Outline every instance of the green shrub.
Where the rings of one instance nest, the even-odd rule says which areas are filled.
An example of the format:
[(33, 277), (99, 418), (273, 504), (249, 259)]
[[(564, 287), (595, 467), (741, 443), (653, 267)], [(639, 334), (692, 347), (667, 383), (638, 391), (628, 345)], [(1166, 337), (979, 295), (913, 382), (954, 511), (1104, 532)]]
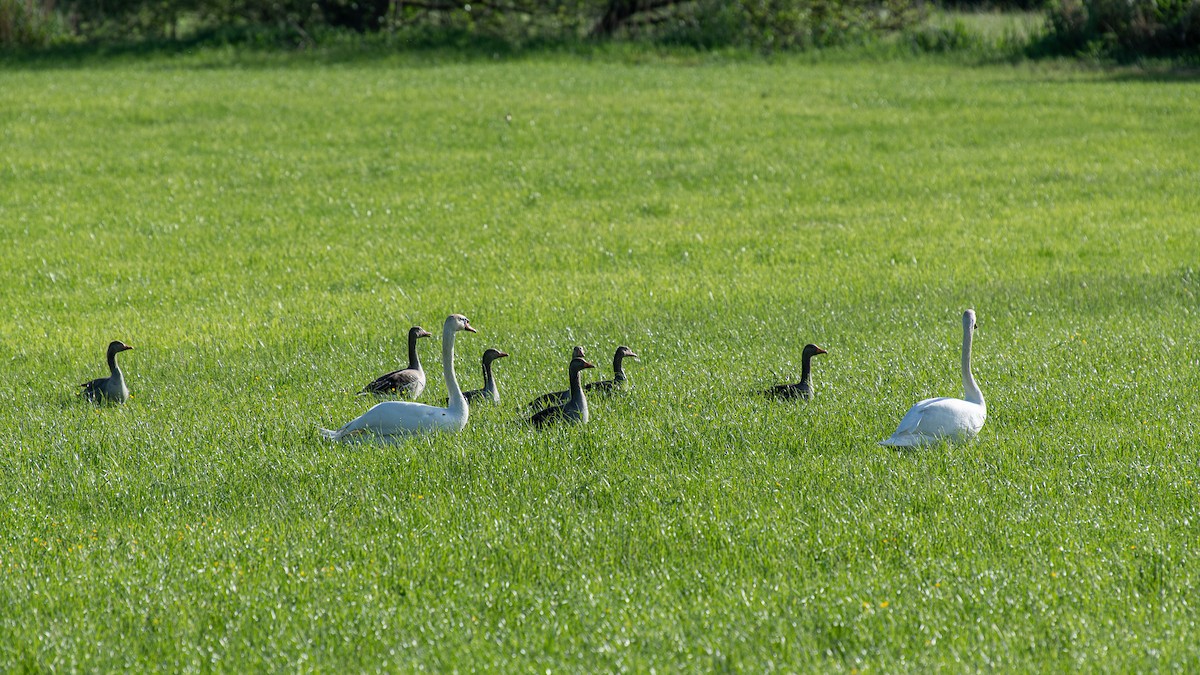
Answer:
[(969, 29), (963, 21), (956, 21), (948, 26), (922, 26), (916, 29), (905, 32), (904, 36), (910, 44), (914, 52), (933, 53), (941, 52), (962, 51), (981, 48), (982, 41), (978, 33)]
[(33, 0), (0, 0), (0, 48), (8, 49), (44, 46), (50, 43), (61, 31), (60, 23), (55, 15)]
[(672, 11), (642, 17), (629, 23), (625, 30), (629, 35), (704, 47), (745, 46), (768, 50), (793, 50), (861, 42), (880, 33), (894, 31), (915, 24), (923, 15), (922, 6), (912, 0), (739, 0), (735, 2), (707, 0), (677, 5)]
[(1174, 56), (1192, 54), (1200, 57), (1200, 0), (1057, 0), (1049, 9), (1049, 32), (1047, 46), (1053, 51), (1126, 59), (1139, 56)]
[[(772, 51), (810, 48), (866, 41), (870, 36), (914, 25), (924, 15), (918, 0), (516, 0), (500, 3), (471, 3), (442, 0), (414, 3), (385, 0), (68, 0), (72, 31), (87, 41), (134, 43), (185, 39), (243, 29), (301, 36), (303, 43), (333, 32), (381, 33), (417, 43), (429, 36), (462, 36), (469, 41), (501, 41), (514, 45), (553, 41), (619, 38), (711, 48), (728, 46), (749, 47)], [(0, 0), (9, 26), (25, 25), (31, 8), (24, 3), (44, 0)], [(8, 38), (5, 43), (36, 44), (36, 40)]]

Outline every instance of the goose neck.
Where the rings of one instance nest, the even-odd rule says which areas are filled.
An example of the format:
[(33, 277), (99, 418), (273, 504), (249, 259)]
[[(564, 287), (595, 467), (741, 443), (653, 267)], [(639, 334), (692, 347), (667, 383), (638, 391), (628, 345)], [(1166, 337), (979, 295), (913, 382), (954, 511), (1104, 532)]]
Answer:
[(416, 334), (410, 332), (408, 339), (408, 353), (409, 369), (421, 370), (421, 365), (419, 359), (417, 348), (417, 344), (418, 338)]
[(488, 361), (484, 361), (482, 365), (484, 380), (484, 385), (483, 390), (490, 396), (494, 396), (496, 389), (496, 387), (492, 371), (492, 362)]
[(964, 390), (964, 399), (972, 403), (985, 405), (984, 398), (973, 376), (971, 365), (973, 331), (971, 326), (964, 326), (964, 333), (962, 349), (962, 374)]
[(619, 355), (614, 358), (613, 367), (614, 375), (614, 379), (619, 382), (625, 380), (626, 378), (623, 368), (623, 356)]
[(581, 370), (573, 368), (569, 371), (570, 387), (570, 403), (575, 406), (586, 406), (586, 400), (580, 377)]
[(120, 378), (122, 374), (116, 360), (117, 350), (110, 350), (107, 354), (107, 362), (110, 370), (110, 374), (114, 377)]
[(802, 359), (802, 364), (801, 383), (805, 385), (810, 385), (811, 377), (811, 366), (812, 354), (805, 354)]
[(442, 349), (443, 373), (447, 387), (449, 408), (453, 410), (466, 410), (467, 403), (458, 383), (454, 369), (454, 343), (456, 328), (454, 324), (448, 320), (443, 332)]

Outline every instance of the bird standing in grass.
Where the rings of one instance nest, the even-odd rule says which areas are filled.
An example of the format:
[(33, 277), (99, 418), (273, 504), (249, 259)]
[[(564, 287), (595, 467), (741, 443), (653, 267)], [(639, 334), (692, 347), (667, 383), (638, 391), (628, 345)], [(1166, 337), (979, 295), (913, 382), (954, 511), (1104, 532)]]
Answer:
[(110, 343), (107, 349), (107, 361), (110, 371), (110, 377), (98, 378), (82, 384), (82, 395), (89, 400), (95, 402), (103, 402), (124, 403), (129, 397), (129, 391), (125, 382), (123, 374), (117, 363), (116, 357), (118, 353), (133, 349), (132, 347), (118, 340)]
[(596, 367), (581, 356), (573, 358), (569, 365), (570, 397), (568, 401), (560, 405), (545, 408), (532, 416), (531, 421), (535, 427), (543, 427), (554, 422), (564, 422), (572, 424), (586, 424), (589, 419), (587, 400), (580, 382), (580, 373), (586, 369)]
[(800, 381), (795, 383), (776, 385), (761, 392), (766, 395), (782, 399), (797, 399), (810, 400), (815, 392), (811, 382), (811, 361), (814, 356), (828, 352), (815, 344), (806, 344), (802, 352), (802, 369)]
[(885, 446), (909, 447), (933, 444), (942, 440), (961, 441), (973, 439), (984, 425), (987, 413), (985, 400), (971, 372), (971, 356), (973, 332), (976, 327), (976, 317), (973, 310), (968, 309), (963, 315), (963, 337), (961, 361), (964, 399), (941, 397), (922, 400), (912, 406), (902, 419), (892, 436), (878, 443)]
[(442, 431), (459, 432), (466, 426), (469, 415), (468, 404), (458, 384), (453, 367), (455, 334), (460, 331), (476, 332), (464, 315), (455, 314), (448, 317), (443, 327), (443, 372), (449, 394), (449, 407), (437, 407), (409, 401), (387, 401), (377, 404), (361, 415), (337, 430), (319, 429), (320, 436), (330, 440), (339, 441), (365, 438), (386, 441), (413, 434)]
[[(611, 393), (619, 391), (627, 386), (628, 379), (623, 369), (623, 362), (625, 358), (640, 359), (629, 347), (623, 345), (618, 347), (615, 353), (613, 362), (614, 378), (610, 380), (603, 380), (587, 383), (584, 387), (585, 392), (602, 393)], [(547, 406), (561, 405), (570, 399), (570, 390), (561, 390), (541, 395), (529, 403), (530, 409), (537, 410)], [(577, 352), (573, 357), (583, 357), (582, 347), (576, 347)]]
[[(464, 396), (468, 403), (473, 403), (486, 401), (499, 404), (500, 398), (498, 388), (493, 375), (492, 366), (495, 361), (509, 356), (508, 353), (489, 347), (482, 356), (482, 367), (484, 379), (484, 388), (465, 391)], [(444, 399), (443, 404), (448, 403), (448, 399)]]
[(433, 335), (419, 326), (413, 326), (408, 333), (408, 354), (409, 364), (407, 368), (390, 372), (377, 378), (360, 391), (359, 395), (373, 394), (382, 396), (397, 395), (411, 400), (418, 398), (426, 386), (426, 377), (420, 362), (417, 350), (417, 340)]

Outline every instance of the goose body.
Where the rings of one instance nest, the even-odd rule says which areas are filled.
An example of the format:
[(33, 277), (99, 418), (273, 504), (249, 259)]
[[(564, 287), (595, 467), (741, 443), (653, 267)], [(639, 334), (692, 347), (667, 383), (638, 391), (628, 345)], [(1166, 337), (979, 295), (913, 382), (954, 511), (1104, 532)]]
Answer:
[(811, 359), (818, 354), (826, 354), (827, 351), (814, 344), (806, 344), (802, 352), (802, 372), (800, 381), (796, 383), (776, 385), (762, 392), (766, 395), (782, 399), (797, 399), (810, 400), (815, 393), (811, 383)]
[(423, 391), (426, 385), (426, 377), (419, 359), (416, 340), (433, 335), (419, 326), (413, 326), (408, 333), (408, 354), (409, 364), (407, 368), (390, 372), (377, 378), (361, 390), (358, 395), (373, 394), (379, 396), (397, 395), (409, 399), (416, 399)]
[(106, 357), (111, 374), (107, 377), (94, 379), (88, 382), (81, 384), (83, 396), (92, 402), (103, 402), (124, 403), (129, 397), (129, 392), (121, 370), (116, 361), (116, 354), (133, 348), (120, 341), (112, 341), (107, 348)]
[(468, 403), (458, 385), (453, 365), (453, 349), (455, 333), (459, 331), (476, 332), (465, 316), (455, 314), (447, 318), (443, 330), (443, 371), (449, 393), (449, 405), (445, 407), (432, 406), (408, 401), (386, 401), (377, 404), (336, 431), (322, 428), (318, 430), (322, 437), (333, 441), (356, 440), (362, 438), (382, 440), (394, 440), (409, 435), (442, 431), (451, 432), (461, 431), (466, 425), (469, 415)]
[(534, 414), (530, 421), (537, 427), (543, 427), (552, 423), (561, 422), (573, 424), (586, 424), (589, 420), (589, 414), (586, 397), (583, 388), (580, 383), (580, 371), (596, 367), (581, 356), (573, 358), (569, 366), (570, 396), (566, 403), (559, 405), (548, 407)]
[[(626, 346), (619, 346), (615, 352), (613, 362), (614, 378), (610, 380), (603, 380), (587, 383), (584, 387), (584, 391), (595, 393), (610, 393), (618, 391), (627, 386), (628, 379), (623, 369), (623, 360), (628, 357), (638, 361), (639, 356)], [(567, 390), (545, 393), (529, 403), (530, 408), (536, 410), (547, 406), (562, 405), (570, 399), (571, 392)], [(576, 347), (579, 352), (578, 356), (582, 358), (582, 347)]]
[(928, 445), (942, 441), (959, 442), (973, 439), (983, 427), (987, 414), (985, 400), (971, 372), (971, 354), (973, 334), (976, 325), (974, 310), (967, 310), (963, 315), (962, 373), (964, 390), (964, 399), (941, 397), (922, 400), (912, 406), (902, 419), (892, 436), (879, 442), (885, 446), (908, 447)]

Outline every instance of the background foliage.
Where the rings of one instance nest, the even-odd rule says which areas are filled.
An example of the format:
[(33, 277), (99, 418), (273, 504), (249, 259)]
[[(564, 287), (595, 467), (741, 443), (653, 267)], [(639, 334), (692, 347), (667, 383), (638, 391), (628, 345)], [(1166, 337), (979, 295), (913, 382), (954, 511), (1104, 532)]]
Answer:
[(30, 17), (48, 27), (50, 17), (59, 17), (56, 30), (45, 29), (33, 35), (0, 33), (0, 44), (16, 45), (45, 44), (56, 37), (95, 40), (160, 40), (252, 30), (268, 30), (296, 44), (309, 43), (326, 30), (348, 30), (360, 33), (383, 33), (401, 39), (421, 39), (435, 33), (501, 39), (517, 44), (621, 36), (706, 46), (744, 45), (768, 50), (840, 44), (911, 24), (921, 13), (918, 0), (692, 0), (506, 0), (471, 2), (376, 0), (72, 0), (56, 5), (54, 0), (1, 0), (12, 15), (17, 9), (23, 26)]
[[(382, 36), (391, 45), (494, 43), (510, 47), (614, 38), (709, 49), (735, 47), (766, 51), (797, 50), (876, 41), (899, 35), (915, 49), (932, 52), (978, 50), (982, 37), (958, 26), (949, 29), (926, 22), (934, 5), (917, 0), (490, 0), (475, 2), (425, 0), (0, 0), (0, 48), (28, 50), (59, 43), (130, 44), (154, 42), (249, 42), (274, 46), (309, 47), (343, 32)], [(944, 0), (939, 6), (976, 13), (992, 11), (1037, 12), (1044, 18), (1044, 30), (1009, 41), (1002, 52), (1032, 55), (1064, 54), (1128, 60), (1144, 56), (1200, 58), (1200, 0), (1055, 0), (1047, 5), (1041, 0)]]
[(1200, 0), (1058, 0), (1050, 5), (1048, 47), (1059, 52), (1108, 56), (1126, 59), (1138, 56), (1165, 56), (1188, 55), (1200, 58)]
[(34, 0), (0, 0), (0, 48), (25, 48), (43, 46), (50, 43), (55, 37), (64, 34), (64, 29), (57, 23), (58, 16), (44, 5)]

